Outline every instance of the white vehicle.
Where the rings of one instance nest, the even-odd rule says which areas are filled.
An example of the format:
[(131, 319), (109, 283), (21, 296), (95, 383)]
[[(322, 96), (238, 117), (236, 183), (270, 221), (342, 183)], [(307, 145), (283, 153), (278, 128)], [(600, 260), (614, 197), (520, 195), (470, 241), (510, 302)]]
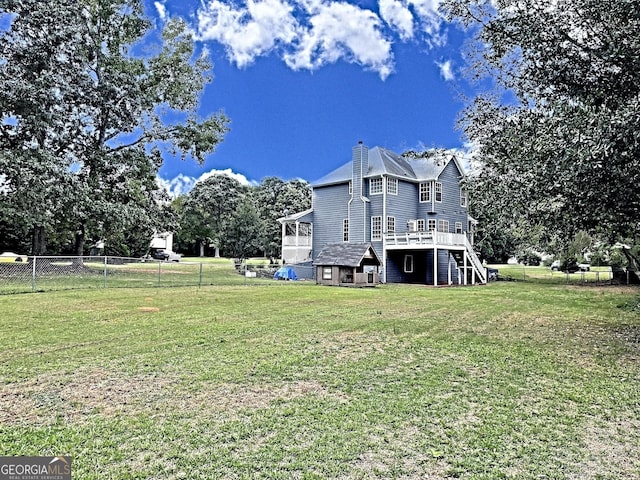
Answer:
[(12, 252), (5, 252), (1, 254), (0, 255), (0, 262), (2, 263), (17, 262), (25, 262), (27, 261), (27, 257), (26, 255), (22, 255), (16, 254)]
[(173, 234), (169, 232), (159, 234), (155, 234), (150, 242), (149, 251), (149, 255), (152, 259), (176, 262), (180, 262), (181, 256), (172, 250), (173, 244)]

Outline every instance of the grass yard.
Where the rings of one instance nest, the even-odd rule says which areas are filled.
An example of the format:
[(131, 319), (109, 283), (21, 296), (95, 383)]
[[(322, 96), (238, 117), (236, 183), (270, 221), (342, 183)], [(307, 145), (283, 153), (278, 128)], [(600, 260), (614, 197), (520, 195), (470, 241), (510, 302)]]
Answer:
[(0, 455), (72, 455), (74, 479), (215, 479), (219, 478), (330, 479), (503, 479), (640, 479), (640, 290), (626, 287), (581, 287), (518, 282), (495, 282), (485, 287), (433, 288), (388, 285), (372, 289), (333, 288), (290, 282), (276, 286), (238, 286), (72, 290), (0, 297)]

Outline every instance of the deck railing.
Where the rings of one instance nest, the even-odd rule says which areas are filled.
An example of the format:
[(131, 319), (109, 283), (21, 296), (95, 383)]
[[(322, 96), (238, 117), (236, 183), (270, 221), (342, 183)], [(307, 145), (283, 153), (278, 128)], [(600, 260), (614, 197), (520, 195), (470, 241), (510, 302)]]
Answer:
[(290, 247), (299, 246), (306, 246), (310, 247), (312, 244), (312, 236), (298, 236), (292, 235), (290, 236), (283, 236), (283, 246), (292, 246)]
[(420, 245), (429, 246), (450, 246), (465, 247), (467, 239), (465, 234), (452, 233), (431, 231), (425, 232), (418, 231), (418, 232), (391, 233), (387, 234), (385, 238), (387, 247), (400, 246)]

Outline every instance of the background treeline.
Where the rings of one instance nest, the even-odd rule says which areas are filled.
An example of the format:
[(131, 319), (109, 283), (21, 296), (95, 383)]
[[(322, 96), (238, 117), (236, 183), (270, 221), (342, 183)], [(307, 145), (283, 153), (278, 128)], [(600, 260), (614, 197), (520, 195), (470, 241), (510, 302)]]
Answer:
[(181, 253), (195, 256), (219, 256), (242, 258), (253, 256), (280, 257), (281, 247), (281, 225), (277, 219), (291, 213), (301, 212), (311, 207), (311, 186), (303, 180), (284, 181), (275, 177), (266, 177), (258, 186), (247, 186), (224, 174), (217, 174), (197, 183), (189, 193), (176, 199), (172, 204), (176, 213), (177, 225), (174, 243), (174, 248)]
[[(167, 231), (174, 232), (174, 250), (189, 256), (209, 256), (244, 257), (253, 256), (280, 257), (281, 225), (277, 220), (287, 214), (305, 210), (311, 207), (311, 189), (308, 183), (302, 180), (284, 181), (275, 177), (264, 178), (259, 185), (247, 186), (224, 174), (216, 174), (196, 184), (189, 193), (179, 196), (170, 203), (150, 205), (155, 222), (132, 223), (125, 231), (118, 228), (108, 229), (109, 218), (104, 219), (102, 232), (104, 236), (89, 239), (85, 254), (95, 253), (119, 256), (141, 256), (148, 253), (150, 242), (154, 232)], [(46, 225), (33, 227), (30, 232), (21, 222), (11, 223), (0, 221), (0, 251), (10, 251), (33, 254), (31, 237), (36, 234), (41, 236), (42, 254), (55, 255), (64, 254), (77, 255), (76, 240), (77, 232), (71, 227), (72, 223), (62, 218)], [(95, 249), (97, 242), (104, 244), (104, 249)]]

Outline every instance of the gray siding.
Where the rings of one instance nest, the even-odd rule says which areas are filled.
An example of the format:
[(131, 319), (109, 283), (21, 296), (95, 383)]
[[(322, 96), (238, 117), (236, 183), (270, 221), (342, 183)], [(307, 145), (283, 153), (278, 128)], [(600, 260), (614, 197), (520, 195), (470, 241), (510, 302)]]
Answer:
[(343, 220), (348, 218), (348, 203), (350, 198), (348, 186), (348, 182), (343, 184), (314, 188), (313, 193), (313, 260), (327, 243), (335, 243), (343, 241)]
[(407, 221), (419, 218), (417, 206), (418, 202), (418, 188), (415, 183), (399, 180), (398, 183), (398, 195), (387, 194), (387, 216), (391, 216), (395, 217), (396, 233), (403, 233), (407, 231)]
[(455, 222), (461, 222), (463, 226), (463, 231), (467, 231), (467, 213), (466, 208), (461, 207), (460, 202), (460, 184), (461, 174), (458, 170), (455, 162), (450, 162), (441, 174), (439, 180), (443, 186), (442, 203), (436, 203), (436, 211), (438, 212), (435, 219), (444, 219), (449, 221), (450, 231), (455, 234)]

